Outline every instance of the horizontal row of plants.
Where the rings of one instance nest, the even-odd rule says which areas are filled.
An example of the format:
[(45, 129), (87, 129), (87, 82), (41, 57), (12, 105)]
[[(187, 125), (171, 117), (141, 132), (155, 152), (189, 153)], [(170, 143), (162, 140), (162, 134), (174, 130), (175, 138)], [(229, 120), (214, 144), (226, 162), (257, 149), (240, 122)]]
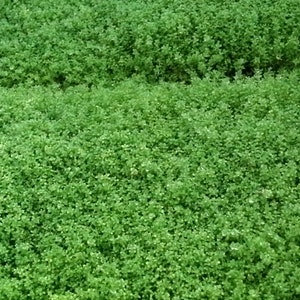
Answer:
[(191, 86), (168, 84), (152, 86), (130, 80), (114, 88), (102, 87), (90, 89), (83, 85), (70, 88), (63, 92), (55, 87), (0, 89), (0, 300), (29, 300), (170, 299), (296, 299), (300, 297), (300, 206), (299, 202), (300, 138), (299, 108), (300, 102), (299, 78), (295, 74), (278, 78), (252, 79), (231, 83), (224, 81), (195, 80)]
[(223, 1), (165, 0), (145, 1), (139, 0), (129, 1), (107, 0), (102, 1), (88, 0), (52, 0), (6, 1), (0, 3), (0, 86), (12, 86), (20, 84), (35, 85), (45, 85), (56, 83), (64, 88), (78, 84), (97, 85), (101, 80), (118, 81), (134, 76), (140, 76), (149, 82), (168, 81), (177, 81), (189, 83), (193, 77), (201, 78), (217, 74), (231, 78), (242, 75), (251, 76), (257, 72), (277, 72), (281, 70), (290, 70), (300, 67), (300, 46), (299, 42), (300, 30), (300, 8), (298, 0), (263, 0)]

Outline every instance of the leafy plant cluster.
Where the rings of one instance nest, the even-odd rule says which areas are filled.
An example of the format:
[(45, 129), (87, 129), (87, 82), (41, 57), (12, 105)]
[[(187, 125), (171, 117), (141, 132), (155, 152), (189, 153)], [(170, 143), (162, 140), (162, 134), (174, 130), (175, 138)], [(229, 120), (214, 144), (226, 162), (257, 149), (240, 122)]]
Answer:
[(194, 81), (191, 86), (168, 84), (154, 86), (128, 81), (113, 89), (101, 87), (89, 90), (86, 86), (71, 87), (64, 92), (54, 87), (0, 89), (0, 285), (0, 299), (4, 300), (136, 299), (293, 299), (300, 297), (300, 214), (299, 195), (300, 133), (299, 121), (300, 85), (296, 74), (275, 78), (240, 80), (233, 83), (226, 81)]
[(300, 8), (298, 0), (258, 0), (224, 1), (165, 0), (145, 1), (139, 0), (129, 1), (107, 0), (102, 1), (90, 0), (53, 0), (9, 1), (1, 1), (0, 18), (0, 86), (12, 86), (20, 84), (35, 85), (59, 84), (63, 88), (80, 84), (95, 85), (102, 81), (118, 81), (134, 76), (139, 76), (150, 82), (167, 81), (188, 83), (195, 77), (202, 78), (216, 73), (231, 78), (241, 75), (252, 76), (258, 71), (265, 72), (270, 71), (291, 70), (299, 67), (300, 47), (299, 43), (300, 29)]

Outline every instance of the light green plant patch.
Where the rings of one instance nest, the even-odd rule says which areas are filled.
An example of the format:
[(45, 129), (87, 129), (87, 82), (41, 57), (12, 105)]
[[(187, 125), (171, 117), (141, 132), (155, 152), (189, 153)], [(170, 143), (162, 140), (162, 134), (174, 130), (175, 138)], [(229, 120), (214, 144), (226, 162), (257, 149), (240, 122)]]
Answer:
[(50, 87), (0, 89), (0, 299), (65, 300), (78, 299), (297, 299), (300, 294), (299, 161), (300, 157), (299, 114), (300, 97), (299, 80), (296, 74), (279, 78), (252, 79), (231, 83), (224, 81), (195, 81), (189, 86), (174, 84), (149, 85), (128, 81), (111, 88), (101, 86), (91, 89), (81, 86), (70, 88), (63, 92), (56, 86)]

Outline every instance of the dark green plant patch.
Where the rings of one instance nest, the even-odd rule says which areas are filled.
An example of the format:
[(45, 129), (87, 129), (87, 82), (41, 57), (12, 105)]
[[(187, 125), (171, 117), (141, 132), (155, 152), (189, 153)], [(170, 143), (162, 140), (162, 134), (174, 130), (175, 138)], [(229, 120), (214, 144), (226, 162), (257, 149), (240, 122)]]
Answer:
[(300, 6), (298, 0), (255, 0), (227, 1), (164, 0), (146, 1), (136, 0), (132, 1), (106, 0), (99, 1), (91, 0), (55, 0), (3, 1), (0, 7), (0, 86), (10, 87), (22, 84), (33, 85), (45, 85), (58, 84), (62, 89), (76, 85), (85, 84), (89, 86), (98, 85), (100, 81), (117, 82), (137, 75), (150, 83), (162, 81), (191, 83), (193, 78), (202, 78), (214, 76), (225, 76), (232, 79), (242, 76), (250, 77), (259, 72), (263, 73), (270, 72), (277, 73), (282, 70), (292, 70), (300, 66), (300, 46), (299, 42), (300, 30)]

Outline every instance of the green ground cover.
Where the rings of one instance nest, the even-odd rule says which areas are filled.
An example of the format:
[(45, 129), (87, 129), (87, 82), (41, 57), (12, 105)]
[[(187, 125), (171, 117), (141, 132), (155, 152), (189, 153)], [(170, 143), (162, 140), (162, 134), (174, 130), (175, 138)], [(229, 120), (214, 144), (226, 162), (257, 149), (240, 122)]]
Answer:
[(299, 185), (300, 161), (300, 6), (298, 0), (247, 0), (233, 1), (157, 0), (153, 1), (85, 0), (1, 0), (0, 6), (0, 300), (48, 300), (223, 299), (300, 299), (300, 189)]
[(300, 67), (300, 9), (299, 0), (242, 0), (238, 1), (226, 0), (153, 0), (149, 1), (145, 0), (40, 0), (20, 1), (2, 0), (0, 4), (0, 86), (14, 86), (25, 82), (30, 85), (35, 84), (51, 84), (55, 82), (64, 87), (85, 83), (89, 85), (97, 85), (101, 80), (120, 81), (136, 75), (140, 76), (149, 82), (156, 82), (160, 80), (176, 82), (181, 81), (189, 83), (193, 77), (206, 77), (216, 73), (233, 78), (242, 74), (251, 76), (257, 71), (271, 71), (290, 70)]
[(53, 299), (294, 299), (300, 297), (300, 210), (299, 195), (300, 125), (299, 121), (300, 87), (297, 73), (274, 78), (240, 80), (233, 83), (226, 81), (195, 81), (189, 86), (174, 84), (150, 85), (129, 80), (115, 87), (101, 87), (90, 89), (84, 86), (73, 87), (63, 91), (56, 87), (0, 88), (0, 299)]

